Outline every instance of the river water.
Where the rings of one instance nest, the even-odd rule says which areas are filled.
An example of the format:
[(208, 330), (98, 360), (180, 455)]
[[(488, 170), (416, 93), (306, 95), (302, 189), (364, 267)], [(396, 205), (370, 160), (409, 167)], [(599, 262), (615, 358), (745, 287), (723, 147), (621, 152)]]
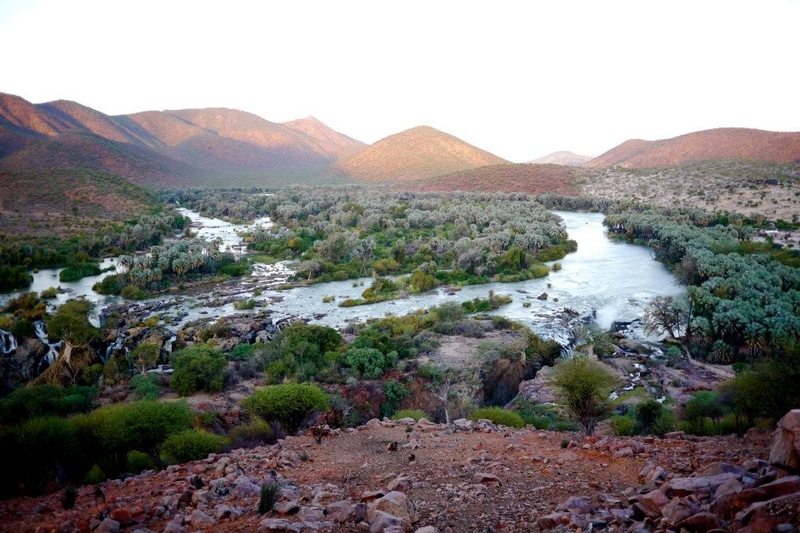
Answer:
[[(159, 311), (160, 316), (170, 321), (170, 329), (177, 329), (185, 322), (202, 318), (210, 319), (240, 313), (252, 313), (269, 309), (275, 318), (300, 316), (314, 323), (340, 327), (350, 321), (363, 321), (369, 318), (404, 314), (450, 301), (459, 302), (487, 296), (489, 291), (512, 296), (513, 302), (494, 312), (528, 325), (535, 333), (566, 343), (564, 327), (553, 320), (567, 308), (580, 317), (594, 316), (599, 327), (608, 328), (615, 321), (631, 321), (642, 316), (643, 309), (654, 296), (681, 295), (685, 291), (663, 265), (653, 260), (647, 248), (609, 240), (602, 225), (603, 215), (598, 213), (557, 212), (564, 221), (570, 237), (578, 242), (578, 250), (559, 261), (562, 268), (541, 279), (512, 283), (495, 283), (464, 287), (460, 290), (438, 289), (427, 293), (372, 305), (343, 308), (337, 304), (347, 298), (358, 299), (371, 282), (371, 278), (327, 283), (281, 291), (274, 289), (290, 272), (284, 264), (269, 266), (257, 265), (253, 276), (219, 286), (208, 294), (191, 296), (166, 296), (158, 299), (165, 304)], [(91, 286), (104, 276), (91, 277), (72, 283), (59, 283), (57, 270), (44, 270), (35, 274), (31, 290), (39, 292), (50, 287), (60, 287), (68, 291), (51, 304), (53, 308), (69, 298), (83, 296), (96, 303), (94, 322), (102, 307), (121, 301), (118, 297), (101, 296), (91, 291)], [(185, 209), (199, 233), (209, 239), (222, 238), (221, 248), (239, 252), (240, 240), (237, 233), (246, 227), (206, 218)], [(255, 299), (259, 306), (251, 311), (236, 311), (231, 301)], [(323, 298), (333, 296), (335, 301), (323, 304)], [(114, 260), (106, 260), (101, 266), (115, 265)], [(5, 295), (0, 304), (14, 295)], [(265, 218), (257, 224), (269, 223)], [(537, 299), (544, 293), (547, 299)]]

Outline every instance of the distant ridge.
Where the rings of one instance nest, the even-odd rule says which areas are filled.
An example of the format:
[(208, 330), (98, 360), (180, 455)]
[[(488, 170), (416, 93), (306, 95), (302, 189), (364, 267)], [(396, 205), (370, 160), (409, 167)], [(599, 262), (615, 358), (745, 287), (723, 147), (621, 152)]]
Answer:
[(118, 116), (109, 116), (75, 102), (62, 100), (41, 104), (33, 104), (18, 96), (0, 93), (0, 170), (25, 171), (44, 171), (56, 169), (94, 169), (116, 174), (151, 188), (178, 186), (217, 184), (235, 184), (238, 176), (268, 176), (276, 173), (323, 172), (340, 159), (364, 148), (365, 144), (335, 131), (313, 118), (297, 120), (284, 124), (273, 123), (247, 112), (221, 108), (150, 111)]
[(551, 164), (569, 166), (581, 166), (588, 161), (592, 160), (593, 156), (578, 155), (570, 151), (558, 151), (528, 162), (532, 164)]
[(712, 160), (729, 160), (733, 159), (796, 163), (800, 162), (800, 132), (771, 132), (762, 130), (742, 128), (718, 128), (691, 133), (668, 139), (654, 141), (638, 140), (629, 140), (584, 164), (585, 167), (599, 168), (617, 166), (635, 168), (647, 168), (673, 166), (693, 162)]
[(385, 138), (349, 157), (339, 163), (338, 168), (345, 174), (358, 180), (370, 182), (394, 182), (428, 178), (489, 165), (506, 164), (506, 160), (471, 145), (453, 136), (427, 126), (419, 126)]

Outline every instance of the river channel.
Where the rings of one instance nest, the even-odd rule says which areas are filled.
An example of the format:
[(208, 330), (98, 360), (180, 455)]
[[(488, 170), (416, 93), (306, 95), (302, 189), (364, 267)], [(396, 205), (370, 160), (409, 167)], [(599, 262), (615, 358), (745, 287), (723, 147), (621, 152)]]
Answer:
[[(598, 213), (557, 212), (564, 221), (570, 237), (578, 242), (578, 250), (559, 261), (562, 268), (541, 279), (512, 283), (495, 283), (464, 287), (459, 290), (443, 288), (393, 301), (358, 307), (339, 307), (338, 303), (348, 298), (358, 299), (371, 282), (370, 278), (327, 283), (281, 291), (276, 289), (290, 273), (285, 264), (256, 266), (253, 275), (217, 286), (208, 293), (190, 296), (164, 296), (157, 299), (162, 303), (157, 312), (175, 331), (188, 321), (269, 310), (275, 318), (301, 317), (312, 323), (340, 327), (351, 321), (364, 321), (369, 318), (405, 314), (449, 301), (460, 302), (488, 295), (489, 291), (512, 296), (513, 302), (494, 312), (527, 325), (536, 333), (564, 344), (568, 342), (569, 327), (555, 318), (567, 314), (584, 319), (592, 316), (599, 327), (608, 328), (616, 321), (631, 321), (641, 317), (645, 306), (653, 297), (683, 294), (684, 289), (663, 265), (652, 259), (649, 249), (608, 239), (602, 224), (603, 215)], [(91, 286), (105, 275), (87, 278), (73, 283), (59, 283), (57, 270), (43, 270), (35, 274), (31, 290), (39, 292), (52, 286), (67, 290), (50, 304), (53, 308), (70, 298), (85, 297), (96, 304), (93, 320), (97, 323), (100, 310), (107, 305), (121, 302), (120, 298), (97, 295)], [(238, 233), (247, 228), (184, 210), (193, 220), (193, 228), (209, 240), (220, 238), (220, 247), (236, 252), (241, 251)], [(250, 311), (236, 311), (232, 301), (250, 299), (256, 300), (257, 307)], [(105, 268), (116, 265), (114, 258), (100, 264)], [(14, 295), (0, 296), (0, 305)], [(333, 297), (332, 301), (323, 304), (324, 297)], [(265, 218), (257, 224), (270, 223)]]

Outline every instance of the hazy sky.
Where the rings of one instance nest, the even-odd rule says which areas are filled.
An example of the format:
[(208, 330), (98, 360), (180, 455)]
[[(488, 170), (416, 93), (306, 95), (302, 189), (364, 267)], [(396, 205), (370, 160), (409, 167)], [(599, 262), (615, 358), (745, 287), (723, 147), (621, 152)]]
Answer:
[(595, 156), (630, 138), (659, 139), (715, 127), (749, 127), (777, 131), (800, 131), (800, 0), (634, 0), (403, 1), (293, 0), (265, 1), (81, 0), (0, 0), (0, 92), (15, 94), (35, 103), (67, 98), (111, 115), (150, 110), (223, 107), (245, 110), (277, 123), (312, 115), (337, 131), (368, 143), (418, 125), (428, 125), (517, 163), (562, 150)]

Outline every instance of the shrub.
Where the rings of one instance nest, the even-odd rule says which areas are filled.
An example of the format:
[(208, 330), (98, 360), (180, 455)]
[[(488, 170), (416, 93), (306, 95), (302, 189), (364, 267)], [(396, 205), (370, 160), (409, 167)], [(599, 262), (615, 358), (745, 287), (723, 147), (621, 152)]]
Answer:
[(390, 419), (395, 420), (399, 420), (405, 418), (413, 418), (416, 422), (423, 418), (430, 420), (431, 417), (425, 412), (421, 410), (408, 409), (404, 409), (395, 412)]
[(384, 391), (385, 401), (380, 406), (381, 415), (388, 417), (393, 415), (400, 407), (402, 400), (411, 395), (411, 391), (400, 382), (396, 380), (390, 380), (384, 384)]
[(127, 454), (127, 472), (134, 474), (138, 474), (146, 470), (154, 470), (156, 466), (150, 457), (146, 454), (137, 450), (133, 450)]
[(241, 301), (236, 301), (233, 303), (234, 309), (239, 310), (248, 310), (256, 308), (256, 302), (253, 298)]
[(131, 388), (133, 391), (136, 398), (139, 399), (155, 400), (160, 394), (160, 388), (158, 384), (158, 378), (155, 376), (151, 376), (140, 374), (136, 374), (131, 380)]
[(69, 301), (59, 307), (55, 314), (46, 321), (50, 340), (63, 339), (75, 345), (87, 343), (99, 337), (100, 331), (89, 323), (88, 316), (93, 304), (85, 300), (80, 299)]
[(252, 396), (244, 399), (243, 406), (265, 420), (278, 422), (288, 434), (293, 434), (297, 431), (304, 420), (315, 410), (321, 411), (328, 408), (328, 397), (318, 386), (303, 384), (283, 384), (268, 386), (256, 391)]
[(397, 360), (397, 352), (391, 352), (388, 354), (383, 354), (380, 350), (373, 348), (350, 348), (344, 355), (344, 361), (346, 365), (352, 368), (361, 375), (364, 379), (376, 379), (380, 377), (384, 371), (394, 365)]
[(272, 510), (276, 501), (279, 488), (276, 483), (264, 483), (261, 487), (258, 509), (259, 514), (264, 514)]
[(276, 433), (270, 425), (259, 417), (247, 424), (234, 427), (228, 434), (229, 443), (227, 447), (231, 449), (246, 448), (250, 449), (258, 446), (262, 446), (276, 442), (277, 438)]
[(197, 391), (216, 392), (222, 390), (226, 375), (227, 361), (223, 353), (208, 345), (202, 344), (189, 347), (171, 354), (171, 363), (174, 369), (173, 375), (170, 381), (170, 386), (182, 396), (187, 396)]
[(170, 463), (182, 463), (206, 458), (210, 453), (219, 453), (222, 449), (226, 441), (224, 437), (205, 431), (196, 429), (191, 429), (170, 435), (164, 442), (161, 449), (163, 459)]
[(521, 428), (526, 424), (518, 413), (498, 407), (486, 407), (477, 409), (470, 414), (470, 419), (474, 421), (482, 419), (487, 419), (497, 425), (502, 425), (514, 428)]
[(613, 375), (601, 363), (581, 357), (573, 357), (557, 364), (552, 373), (551, 381), (557, 389), (569, 412), (580, 424), (588, 436), (592, 435), (596, 424), (607, 412), (607, 390), (614, 382)]
[(630, 436), (634, 434), (635, 421), (630, 417), (625, 415), (615, 415), (610, 418), (610, 425), (615, 435), (620, 436)]

